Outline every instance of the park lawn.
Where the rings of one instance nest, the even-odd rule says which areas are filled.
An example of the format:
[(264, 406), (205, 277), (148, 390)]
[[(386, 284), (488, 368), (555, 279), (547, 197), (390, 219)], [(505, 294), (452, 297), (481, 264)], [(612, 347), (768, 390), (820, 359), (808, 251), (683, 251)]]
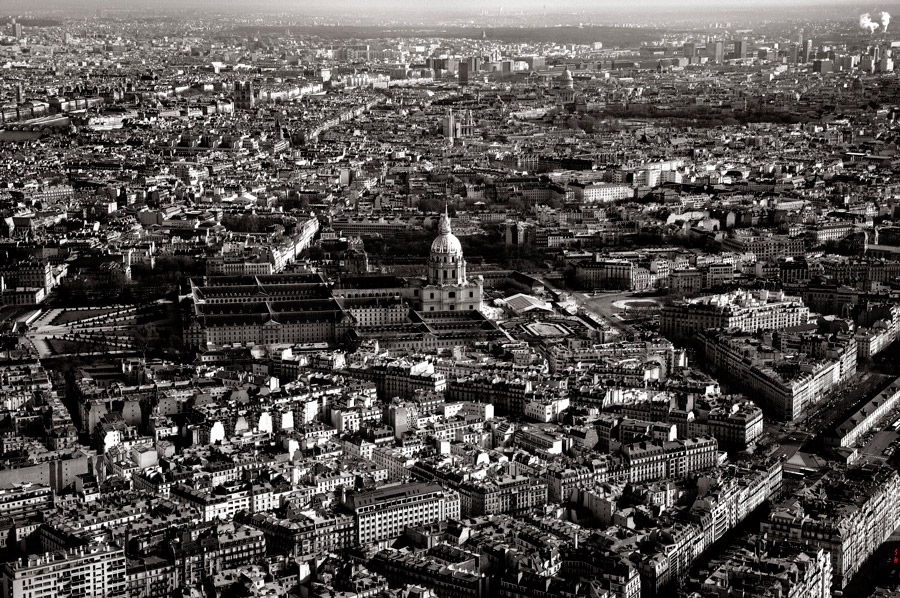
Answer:
[(56, 317), (53, 323), (55, 325), (63, 325), (89, 318), (113, 313), (118, 308), (91, 308), (87, 309), (71, 310), (66, 309)]

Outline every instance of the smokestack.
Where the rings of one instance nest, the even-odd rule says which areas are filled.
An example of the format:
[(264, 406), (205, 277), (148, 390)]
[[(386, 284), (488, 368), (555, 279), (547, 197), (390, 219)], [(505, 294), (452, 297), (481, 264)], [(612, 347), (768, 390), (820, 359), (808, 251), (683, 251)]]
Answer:
[(888, 28), (891, 19), (891, 15), (888, 12), (884, 11), (881, 14), (881, 20), (883, 32), (886, 32)]
[(869, 13), (865, 13), (859, 16), (859, 26), (864, 29), (868, 30), (871, 35), (874, 31), (879, 27), (879, 24), (871, 20), (871, 17)]

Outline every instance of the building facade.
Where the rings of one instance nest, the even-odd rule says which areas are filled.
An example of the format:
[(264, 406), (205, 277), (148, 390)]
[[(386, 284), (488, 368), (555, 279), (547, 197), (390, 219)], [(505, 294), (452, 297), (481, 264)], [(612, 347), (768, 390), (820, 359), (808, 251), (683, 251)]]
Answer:
[(472, 282), (467, 279), (466, 265), (460, 241), (452, 232), (449, 215), (445, 212), (441, 217), (439, 225), (439, 235), (432, 243), (430, 255), (427, 265), (427, 282), (422, 291), (422, 311), (445, 311), (482, 310), (483, 283), (481, 277)]
[(126, 596), (126, 561), (123, 549), (113, 544), (96, 544), (63, 551), (32, 555), (26, 558), (5, 563), (2, 568), (2, 598), (55, 598), (59, 596)]
[(460, 497), (455, 491), (445, 489), (438, 484), (420, 483), (411, 483), (381, 488), (376, 490), (350, 493), (346, 496), (345, 504), (354, 514), (357, 524), (357, 542), (362, 545), (379, 543), (395, 539), (403, 534), (406, 527), (426, 524), (449, 519), (458, 519), (460, 515)]

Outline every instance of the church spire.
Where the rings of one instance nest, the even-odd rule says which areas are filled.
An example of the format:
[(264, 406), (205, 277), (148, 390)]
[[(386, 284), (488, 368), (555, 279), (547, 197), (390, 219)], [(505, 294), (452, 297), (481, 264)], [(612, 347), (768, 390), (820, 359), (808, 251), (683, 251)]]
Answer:
[(445, 202), (445, 212), (441, 216), (438, 229), (440, 235), (446, 235), (451, 234), (451, 229), (450, 218), (448, 212), (447, 204)]

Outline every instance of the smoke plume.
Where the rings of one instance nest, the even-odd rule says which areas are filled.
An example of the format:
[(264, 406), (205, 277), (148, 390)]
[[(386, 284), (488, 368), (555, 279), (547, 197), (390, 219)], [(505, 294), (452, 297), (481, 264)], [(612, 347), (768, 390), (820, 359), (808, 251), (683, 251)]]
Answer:
[(884, 32), (886, 32), (891, 19), (891, 15), (888, 12), (884, 11), (880, 14), (882, 27)]
[(859, 26), (863, 29), (867, 29), (871, 35), (874, 31), (879, 27), (879, 23), (872, 21), (870, 13), (865, 13), (859, 16)]

